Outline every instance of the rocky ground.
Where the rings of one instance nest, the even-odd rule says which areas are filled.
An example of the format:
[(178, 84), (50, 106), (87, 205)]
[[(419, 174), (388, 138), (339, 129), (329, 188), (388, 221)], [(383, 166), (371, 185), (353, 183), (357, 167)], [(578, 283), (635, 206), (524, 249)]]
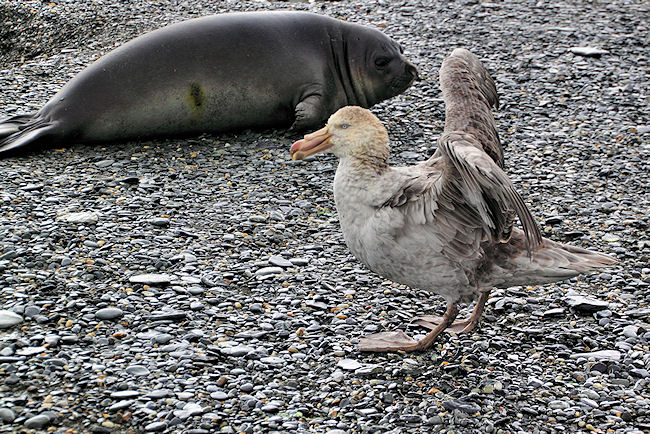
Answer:
[[(506, 149), (507, 170), (549, 238), (617, 255), (621, 263), (612, 269), (552, 285), (494, 291), (480, 328), (469, 335), (446, 335), (430, 350), (419, 354), (362, 354), (355, 348), (360, 336), (377, 330), (405, 328), (412, 316), (445, 310), (440, 298), (383, 280), (363, 268), (345, 249), (330, 189), (336, 161), (326, 156), (310, 162), (290, 163), (287, 150), (294, 138), (280, 130), (93, 146), (78, 145), (0, 161), (0, 432), (43, 430), (62, 432), (503, 432), (650, 432), (650, 250), (649, 221), (650, 125), (648, 60), (650, 10), (645, 1), (580, 2), (378, 1), (345, 0), (337, 2), (70, 1), (0, 3), (0, 117), (38, 108), (81, 68), (124, 41), (162, 25), (205, 14), (246, 9), (300, 9), (377, 26), (400, 42), (423, 76), (408, 92), (372, 109), (388, 126), (394, 145), (393, 164), (411, 164), (432, 154), (445, 117), (436, 75), (445, 54), (462, 45), (480, 56), (495, 78), (503, 102), (495, 117)], [(597, 58), (568, 52), (572, 46), (588, 46), (608, 51)], [(411, 335), (425, 332), (410, 325)]]

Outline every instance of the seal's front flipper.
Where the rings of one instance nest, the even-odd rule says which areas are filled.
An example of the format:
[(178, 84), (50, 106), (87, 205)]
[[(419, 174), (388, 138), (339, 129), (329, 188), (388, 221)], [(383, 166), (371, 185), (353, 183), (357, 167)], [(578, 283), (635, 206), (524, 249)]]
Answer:
[(55, 125), (42, 119), (35, 119), (27, 115), (20, 115), (8, 119), (0, 123), (0, 137), (5, 137), (0, 140), (0, 156), (7, 156), (14, 153), (21, 148), (25, 148), (33, 144), (40, 138), (52, 134), (56, 127)]
[(301, 131), (322, 126), (328, 115), (324, 114), (322, 109), (323, 101), (320, 95), (310, 95), (302, 100), (296, 105), (295, 112), (295, 120), (289, 130), (293, 132)]

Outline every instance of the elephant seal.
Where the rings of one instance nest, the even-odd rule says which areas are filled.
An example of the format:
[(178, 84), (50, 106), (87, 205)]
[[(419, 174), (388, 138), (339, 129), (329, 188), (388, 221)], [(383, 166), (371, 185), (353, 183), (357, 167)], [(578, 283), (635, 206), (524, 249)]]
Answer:
[(378, 30), (312, 13), (283, 11), (229, 13), (192, 19), (165, 27), (137, 37), (103, 56), (73, 78), (44, 106), (36, 113), (11, 117), (0, 122), (0, 155), (32, 144), (42, 146), (80, 142), (103, 142), (159, 136), (183, 135), (253, 128), (290, 126), (297, 131), (318, 126), (332, 113), (346, 105), (369, 107), (406, 90), (417, 76), (416, 68), (404, 58), (400, 45)]

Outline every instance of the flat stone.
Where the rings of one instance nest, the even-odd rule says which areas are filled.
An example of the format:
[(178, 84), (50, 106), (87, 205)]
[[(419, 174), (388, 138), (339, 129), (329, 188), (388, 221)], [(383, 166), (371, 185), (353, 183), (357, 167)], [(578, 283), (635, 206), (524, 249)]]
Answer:
[(144, 430), (148, 432), (157, 432), (164, 431), (167, 427), (168, 426), (167, 422), (161, 421), (163, 422), (154, 422), (149, 424), (144, 427)]
[(160, 217), (158, 218), (154, 218), (150, 220), (150, 222), (153, 226), (162, 227), (168, 227), (171, 221), (167, 218)]
[(586, 353), (582, 353), (572, 354), (570, 357), (575, 359), (584, 357), (587, 358), (595, 358), (596, 360), (615, 361), (620, 361), (621, 355), (620, 351), (612, 350), (602, 350)]
[(290, 259), (291, 264), (295, 266), (305, 266), (309, 264), (309, 259), (303, 258), (294, 258)]
[(286, 362), (283, 358), (277, 357), (265, 357), (260, 359), (260, 362), (271, 365), (280, 366), (286, 364)]
[(560, 216), (552, 216), (547, 218), (546, 217), (545, 224), (548, 225), (555, 225), (559, 224), (563, 222), (563, 218)]
[(185, 404), (181, 410), (175, 410), (174, 415), (178, 417), (182, 420), (184, 420), (192, 416), (204, 413), (204, 409), (198, 404), (190, 402), (190, 403)]
[(34, 416), (28, 419), (24, 423), (24, 427), (30, 429), (42, 429), (46, 427), (50, 423), (51, 419), (48, 415), (42, 414), (40, 415)]
[(24, 347), (17, 350), (16, 353), (19, 356), (31, 356), (42, 353), (48, 350), (47, 349), (47, 348), (43, 346), (34, 346), (32, 347)]
[(149, 369), (144, 366), (140, 365), (132, 365), (128, 367), (127, 367), (125, 371), (129, 374), (131, 375), (138, 376), (145, 376), (150, 374), (150, 373)]
[(362, 367), (361, 363), (353, 359), (342, 359), (337, 363), (337, 367), (338, 367), (345, 370), (354, 371)]
[(167, 274), (141, 274), (139, 275), (131, 276), (129, 279), (130, 283), (134, 283), (153, 286), (161, 286), (168, 285), (171, 281), (171, 276)]
[(102, 320), (110, 320), (117, 319), (123, 316), (123, 312), (121, 309), (113, 307), (104, 308), (99, 310), (95, 313), (95, 318)]
[(554, 309), (549, 309), (543, 312), (542, 316), (546, 318), (560, 316), (564, 314), (565, 310), (564, 308), (552, 308)]
[(604, 54), (608, 54), (608, 51), (606, 50), (593, 47), (583, 46), (575, 46), (569, 48), (569, 51), (574, 54), (586, 57), (599, 57)]
[(385, 369), (382, 365), (374, 364), (372, 365), (366, 365), (359, 368), (354, 371), (355, 375), (364, 376), (370, 376), (379, 374), (383, 373)]
[(326, 303), (318, 301), (312, 301), (310, 300), (305, 303), (306, 306), (312, 308), (322, 310), (327, 310), (328, 307)]
[(255, 272), (255, 275), (262, 276), (272, 274), (279, 274), (283, 272), (283, 269), (280, 267), (265, 267), (261, 268)]
[(639, 327), (635, 325), (628, 325), (623, 328), (622, 334), (626, 336), (627, 337), (631, 337), (635, 338), (638, 337), (638, 333)]
[(245, 356), (250, 353), (254, 351), (254, 348), (248, 346), (242, 345), (238, 345), (238, 346), (222, 348), (221, 350), (222, 354), (229, 355), (235, 357), (240, 357)]
[(135, 401), (136, 400), (122, 400), (112, 405), (107, 409), (112, 412), (122, 410), (131, 406)]
[(111, 398), (118, 399), (130, 399), (138, 397), (141, 393), (139, 391), (131, 390), (124, 390), (126, 391), (122, 391), (112, 392), (110, 395)]
[(99, 215), (94, 212), (86, 211), (88, 212), (76, 212), (59, 215), (57, 219), (68, 223), (79, 224), (87, 224), (92, 225), (96, 224), (99, 220)]
[(541, 380), (535, 377), (529, 377), (527, 383), (528, 386), (533, 388), (536, 389), (537, 389), (543, 386), (544, 384), (545, 383)]
[(552, 409), (565, 409), (569, 407), (570, 405), (568, 402), (560, 400), (554, 400), (549, 402), (548, 406)]
[(453, 400), (449, 400), (442, 403), (443, 408), (449, 411), (457, 410), (461, 411), (470, 415), (479, 412), (481, 409), (479, 405), (473, 403), (469, 403), (459, 399), (455, 399)]
[(581, 403), (588, 406), (592, 408), (596, 408), (598, 407), (598, 403), (595, 401), (589, 398), (584, 397), (586, 398), (580, 398), (580, 403)]
[(249, 393), (253, 391), (254, 390), (254, 386), (253, 383), (247, 382), (240, 386), (240, 390), (245, 393)]
[(0, 310), (0, 329), (3, 329), (12, 327), (23, 322), (23, 317), (10, 310)]
[(171, 395), (173, 393), (168, 389), (156, 389), (147, 394), (146, 397), (150, 399), (159, 399), (167, 397)]
[(229, 395), (222, 391), (215, 391), (210, 394), (210, 397), (217, 400), (222, 401), (227, 399)]
[(111, 166), (115, 161), (111, 159), (104, 159), (106, 160), (102, 160), (95, 163), (96, 166), (100, 168), (105, 168)]
[(272, 265), (279, 267), (287, 268), (289, 267), (293, 267), (294, 265), (292, 262), (280, 256), (275, 256), (275, 255), (270, 257), (268, 261)]
[(27, 191), (27, 192), (41, 190), (44, 186), (41, 184), (28, 184), (20, 188), (20, 190)]
[(577, 310), (582, 312), (591, 313), (606, 309), (610, 306), (608, 302), (581, 296), (568, 296), (567, 299), (567, 304)]
[(267, 333), (266, 331), (252, 330), (246, 330), (235, 335), (236, 338), (247, 339), (258, 339), (266, 335)]
[(173, 321), (182, 320), (187, 317), (187, 313), (180, 311), (171, 311), (169, 312), (153, 312), (149, 319), (152, 321), (164, 321), (169, 320)]

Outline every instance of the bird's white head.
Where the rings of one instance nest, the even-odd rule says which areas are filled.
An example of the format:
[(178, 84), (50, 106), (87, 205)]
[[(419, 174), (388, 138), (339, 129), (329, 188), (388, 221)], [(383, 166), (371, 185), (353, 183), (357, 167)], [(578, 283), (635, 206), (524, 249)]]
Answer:
[(325, 127), (313, 133), (305, 135), (303, 139), (295, 142), (291, 147), (290, 152), (293, 160), (298, 160), (327, 150), (335, 155), (340, 159), (350, 157), (364, 161), (376, 161), (380, 159), (385, 165), (387, 161), (389, 152), (387, 131), (381, 123), (369, 110), (355, 106), (348, 106), (340, 109), (330, 117)]

